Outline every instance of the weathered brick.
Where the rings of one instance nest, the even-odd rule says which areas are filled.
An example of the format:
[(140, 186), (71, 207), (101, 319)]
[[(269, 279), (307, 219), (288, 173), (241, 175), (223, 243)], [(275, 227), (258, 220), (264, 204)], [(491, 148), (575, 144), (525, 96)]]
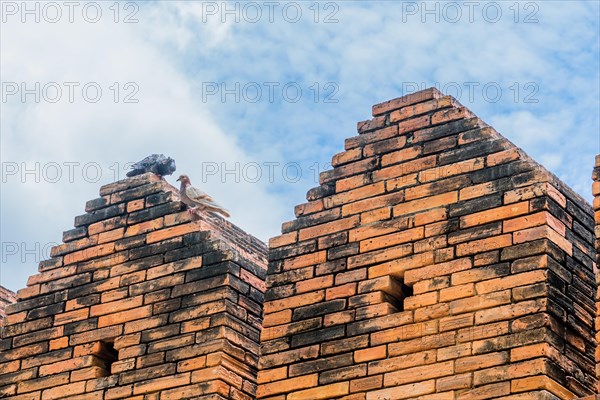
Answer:
[(509, 354), (505, 352), (501, 352), (497, 353), (491, 353), (482, 355), (472, 356), (456, 359), (455, 370), (458, 373), (469, 371), (479, 370), (488, 367), (502, 364), (506, 363), (509, 359)]
[(481, 225), (489, 222), (506, 219), (527, 213), (529, 210), (529, 202), (521, 202), (501, 207), (472, 214), (461, 217), (460, 221), (461, 228), (467, 228), (473, 226)]
[(437, 98), (443, 97), (443, 94), (438, 90), (434, 88), (428, 88), (428, 89), (413, 93), (391, 100), (374, 105), (372, 109), (373, 116), (380, 115), (399, 108)]
[(398, 135), (398, 128), (395, 124), (391, 126), (381, 126), (377, 130), (365, 133), (346, 139), (343, 147), (347, 150), (362, 146), (366, 144), (371, 143), (393, 137)]
[(458, 162), (454, 164), (441, 166), (439, 167), (429, 169), (419, 172), (419, 182), (425, 182), (436, 181), (442, 179), (475, 171), (484, 168), (484, 162), (483, 158), (475, 158), (475, 159)]
[(405, 369), (398, 371), (387, 373), (384, 376), (384, 385), (386, 386), (399, 385), (414, 382), (451, 375), (454, 371), (454, 364), (451, 360), (447, 362), (437, 362), (434, 369), (429, 366), (421, 366)]
[(435, 392), (435, 380), (431, 380), (403, 385), (372, 391), (367, 393), (366, 400), (380, 400), (391, 399), (397, 400), (414, 398), (414, 396), (421, 396)]
[(349, 393), (349, 382), (342, 382), (329, 385), (320, 386), (317, 388), (303, 390), (292, 393), (288, 397), (289, 400), (322, 400), (342, 396)]
[(503, 399), (574, 399), (597, 392), (597, 310), (596, 250), (600, 245), (600, 155), (595, 162), (592, 206), (452, 98), (431, 89), (374, 106), (374, 118), (357, 124), (359, 135), (345, 141), (345, 151), (332, 157), (332, 168), (320, 174), (319, 186), (307, 191), (308, 202), (295, 207), (296, 219), (282, 223), (282, 234), (269, 242), (271, 249), (222, 218), (205, 212), (195, 216), (185, 211), (176, 188), (151, 173), (102, 186), (99, 197), (86, 204), (86, 214), (76, 217), (75, 228), (63, 234), (64, 243), (52, 249), (52, 259), (39, 263), (39, 273), (9, 302), (0, 287), (0, 397), (41, 400), (62, 397), (74, 400), (131, 399), (282, 400)]
[(438, 98), (434, 98), (433, 100), (426, 101), (411, 105), (405, 106), (398, 110), (394, 111), (390, 113), (390, 121), (392, 123), (412, 117), (422, 114), (428, 113), (435, 110), (452, 106), (455, 103), (452, 97), (448, 96)]
[[(410, 175), (418, 172), (436, 166), (436, 155), (432, 155), (425, 157), (423, 157), (393, 165), (373, 171), (371, 175), (374, 182), (386, 179), (395, 179), (395, 186), (401, 186), (410, 184), (418, 175)], [(389, 160), (390, 163), (396, 160)]]
[(461, 258), (454, 260), (439, 264), (435, 264), (421, 268), (413, 269), (407, 271), (404, 277), (404, 283), (411, 284), (423, 279), (428, 279), (449, 274), (471, 268), (472, 263), (469, 258)]
[[(381, 165), (385, 167), (396, 164), (409, 161), (417, 157), (422, 154), (423, 148), (419, 146), (412, 146), (406, 148), (382, 155), (381, 160)], [(394, 183), (394, 188), (399, 188), (398, 182)], [(389, 181), (385, 184), (388, 184), (388, 190), (390, 190)], [(418, 177), (415, 173), (414, 178)]]
[(369, 278), (371, 279), (386, 275), (391, 275), (397, 278), (402, 278), (406, 279), (405, 274), (412, 268), (416, 268), (428, 265), (433, 264), (433, 252), (427, 252), (386, 262), (369, 268)]
[(512, 235), (508, 234), (473, 241), (466, 243), (462, 243), (457, 245), (456, 250), (456, 256), (462, 256), (474, 254), (479, 252), (483, 252), (493, 250), (510, 246), (513, 242)]
[(264, 307), (266, 313), (281, 311), (281, 310), (298, 307), (305, 305), (317, 303), (324, 299), (324, 290), (303, 294), (281, 300), (265, 302)]
[(366, 252), (392, 246), (415, 241), (424, 238), (424, 227), (419, 227), (417, 228), (411, 229), (373, 238), (367, 239), (360, 242), (360, 252)]
[(394, 216), (399, 216), (413, 213), (446, 205), (452, 204), (458, 200), (458, 192), (450, 192), (420, 200), (415, 200), (400, 204), (394, 207)]
[(471, 298), (460, 299), (450, 302), (450, 309), (452, 314), (458, 314), (466, 312), (479, 310), (505, 304), (510, 303), (511, 299), (511, 295), (510, 290), (505, 290), (487, 294), (475, 296)]

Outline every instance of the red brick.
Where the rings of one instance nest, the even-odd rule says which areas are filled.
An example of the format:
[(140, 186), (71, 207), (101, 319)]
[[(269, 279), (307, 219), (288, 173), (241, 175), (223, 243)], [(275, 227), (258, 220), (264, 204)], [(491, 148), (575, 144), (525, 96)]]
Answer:
[(454, 164), (442, 166), (419, 172), (419, 182), (427, 182), (434, 181), (478, 170), (484, 168), (484, 162), (483, 158), (477, 158), (469, 160), (463, 161)]
[(332, 157), (332, 166), (335, 167), (360, 159), (362, 155), (362, 148), (355, 148), (350, 150), (342, 152), (337, 154)]
[(143, 302), (143, 296), (135, 296), (137, 297), (128, 298), (118, 301), (110, 302), (92, 306), (90, 310), (90, 316), (94, 317), (95, 316), (103, 315), (121, 311), (126, 310), (137, 307), (142, 306)]
[(510, 246), (513, 242), (512, 235), (508, 234), (478, 240), (470, 241), (472, 242), (458, 244), (456, 247), (456, 254), (458, 257), (497, 249)]
[(344, 298), (352, 296), (356, 294), (356, 283), (348, 283), (339, 286), (335, 286), (327, 289), (326, 292), (326, 300), (331, 300), (340, 298)]
[(492, 154), (488, 155), (486, 159), (487, 166), (494, 166), (500, 164), (505, 163), (519, 159), (521, 156), (520, 152), (516, 149), (513, 148)]
[(472, 264), (470, 258), (464, 258), (446, 262), (447, 263), (436, 264), (422, 268), (416, 269), (412, 269), (406, 272), (404, 279), (406, 284), (411, 284), (423, 279), (427, 279), (450, 274), (454, 272), (465, 270), (470, 268)]
[(142, 306), (144, 307), (139, 307), (99, 317), (98, 320), (98, 327), (100, 328), (112, 325), (119, 324), (136, 320), (148, 317), (152, 315), (152, 306)]
[(352, 217), (346, 218), (335, 221), (314, 226), (309, 228), (301, 229), (299, 232), (299, 240), (302, 241), (336, 232), (347, 230), (357, 226), (359, 219), (357, 215)]
[(316, 303), (323, 300), (325, 298), (323, 289), (319, 291), (307, 293), (287, 298), (286, 299), (269, 301), (264, 304), (265, 313), (277, 312), (286, 309), (293, 308)]
[(475, 117), (468, 109), (464, 108), (453, 108), (455, 107), (446, 109), (437, 112), (431, 116), (431, 124), (436, 125), (434, 124), (439, 124), (448, 122), (459, 119)]
[(451, 375), (454, 370), (454, 364), (451, 360), (447, 362), (437, 362), (434, 369), (429, 366), (421, 366), (410, 368), (388, 373), (384, 375), (384, 385), (387, 386), (398, 385), (415, 382)]
[(280, 247), (291, 244), (296, 242), (297, 238), (297, 233), (298, 232), (294, 231), (270, 239), (269, 242), (269, 247), (271, 248), (275, 248)]
[(398, 135), (398, 128), (395, 124), (390, 126), (383, 126), (376, 130), (346, 139), (344, 143), (344, 149), (349, 150), (370, 143), (371, 143), (394, 137)]
[(450, 96), (445, 96), (440, 98), (407, 106), (395, 111), (390, 113), (390, 122), (392, 123), (396, 122), (412, 117), (430, 112), (435, 110), (452, 106), (454, 103)]
[(387, 352), (387, 346), (378, 346), (374, 347), (355, 351), (354, 354), (354, 362), (358, 363), (380, 359), (386, 358)]
[(284, 270), (290, 270), (297, 269), (308, 266), (313, 265), (319, 264), (325, 262), (327, 258), (327, 251), (321, 251), (317, 253), (310, 253), (305, 255), (299, 256), (292, 258), (286, 259), (284, 263)]
[(435, 392), (435, 379), (426, 381), (397, 386), (373, 391), (367, 393), (366, 400), (384, 400), (388, 399), (392, 400), (409, 399)]
[(341, 382), (328, 385), (322, 385), (316, 388), (308, 389), (294, 392), (288, 395), (288, 400), (321, 400), (330, 399), (336, 397), (342, 396), (349, 393), (349, 382)]
[(387, 179), (402, 177), (436, 166), (437, 159), (435, 155), (430, 155), (432, 156), (422, 157), (409, 161), (376, 170), (372, 174), (374, 180), (377, 181)]
[(511, 232), (531, 228), (542, 225), (548, 225), (550, 226), (559, 233), (564, 236), (566, 232), (566, 226), (556, 218), (546, 211), (541, 212), (503, 221), (503, 232)]
[(496, 353), (492, 353), (461, 358), (457, 359), (455, 366), (455, 371), (458, 373), (469, 371), (480, 370), (484, 368), (492, 366), (499, 365), (506, 363), (509, 359), (508, 353), (504, 352), (500, 352)]
[[(406, 148), (382, 155), (381, 160), (381, 166), (385, 167), (396, 164), (409, 161), (417, 157), (422, 154), (422, 148), (419, 146), (412, 146)], [(414, 177), (416, 178), (416, 174)]]
[(365, 240), (360, 242), (360, 252), (366, 252), (396, 245), (404, 243), (411, 242), (424, 238), (424, 228), (420, 227), (381, 236)]
[(194, 232), (199, 230), (197, 226), (193, 224), (184, 224), (168, 228), (159, 230), (148, 233), (146, 241), (149, 244), (162, 241), (168, 239), (179, 236), (189, 233)]
[(424, 199), (409, 201), (398, 205), (394, 207), (394, 216), (400, 216), (417, 212), (455, 203), (458, 199), (458, 192), (455, 191), (434, 196)]
[(433, 264), (433, 252), (426, 253), (422, 253), (407, 257), (379, 264), (369, 268), (369, 279), (371, 279), (386, 275), (391, 275), (397, 278), (401, 278), (411, 269)]
[(346, 310), (348, 311), (343, 311), (325, 315), (323, 319), (323, 327), (327, 327), (335, 325), (346, 324), (350, 322), (354, 321), (356, 312), (355, 310)]
[(384, 114), (393, 110), (398, 109), (413, 104), (418, 103), (437, 98), (443, 97), (443, 94), (438, 90), (434, 88), (429, 88), (418, 92), (413, 93), (391, 100), (377, 104), (372, 107), (372, 112), (373, 116)]
[(512, 218), (522, 214), (526, 214), (529, 210), (529, 202), (521, 202), (492, 209), (468, 215), (462, 217), (460, 222), (461, 228), (467, 228), (473, 226), (481, 225), (489, 222)]

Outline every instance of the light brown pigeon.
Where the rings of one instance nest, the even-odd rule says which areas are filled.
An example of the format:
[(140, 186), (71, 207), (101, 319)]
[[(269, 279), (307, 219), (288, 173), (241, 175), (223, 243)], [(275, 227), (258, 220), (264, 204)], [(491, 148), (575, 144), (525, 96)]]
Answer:
[(187, 175), (180, 175), (177, 181), (181, 181), (180, 190), (180, 196), (183, 203), (190, 207), (188, 211), (195, 214), (201, 211), (208, 211), (220, 214), (229, 219), (230, 215), (229, 212), (218, 204), (206, 193), (191, 185), (191, 181)]

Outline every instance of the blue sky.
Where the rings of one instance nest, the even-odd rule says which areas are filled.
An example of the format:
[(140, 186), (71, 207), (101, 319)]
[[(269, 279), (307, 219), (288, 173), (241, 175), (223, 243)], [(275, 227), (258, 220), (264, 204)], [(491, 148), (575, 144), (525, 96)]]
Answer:
[(372, 105), (432, 85), (452, 95), (589, 200), (593, 159), (599, 150), (599, 33), (600, 9), (597, 1), (401, 2), (147, 2), (143, 3), (81, 2), (73, 9), (50, 9), (43, 3), (30, 2), (30, 13), (23, 11), (21, 2), (3, 1), (0, 39), (2, 95), (0, 126), (2, 167), (1, 215), (2, 257), (0, 284), (14, 290), (21, 288), (54, 243), (60, 242), (62, 231), (71, 229), (74, 216), (83, 213), (84, 202), (97, 196), (99, 186), (124, 176), (126, 164), (158, 151), (176, 159), (178, 170), (232, 211), (232, 221), (265, 241), (279, 232), (281, 223), (293, 218), (293, 206), (304, 201), (307, 190), (317, 185), (317, 172), (327, 168), (333, 154), (342, 151), (344, 139), (356, 134), (356, 122), (369, 118)]

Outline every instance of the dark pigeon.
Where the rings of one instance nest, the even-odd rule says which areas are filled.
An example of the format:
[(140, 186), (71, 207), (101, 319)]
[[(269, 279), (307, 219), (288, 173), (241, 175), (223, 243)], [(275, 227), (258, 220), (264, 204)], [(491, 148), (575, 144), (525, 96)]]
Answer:
[(130, 177), (143, 174), (149, 172), (151, 172), (162, 177), (167, 175), (171, 175), (176, 169), (175, 160), (169, 157), (166, 157), (162, 154), (153, 154), (132, 165), (132, 170), (127, 173), (127, 177)]

